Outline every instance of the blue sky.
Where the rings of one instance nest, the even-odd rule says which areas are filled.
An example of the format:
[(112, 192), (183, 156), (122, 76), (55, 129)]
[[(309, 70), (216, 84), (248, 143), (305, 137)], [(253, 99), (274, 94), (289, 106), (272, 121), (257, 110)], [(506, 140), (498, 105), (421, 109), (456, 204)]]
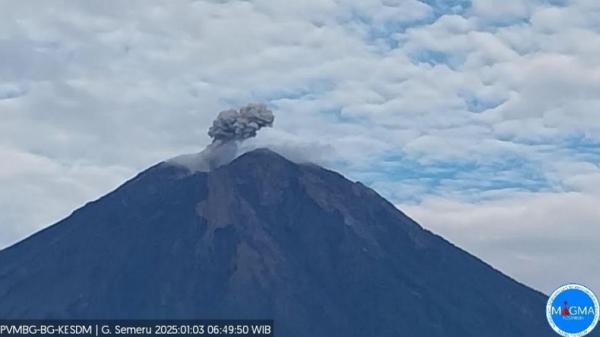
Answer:
[[(199, 152), (209, 141), (206, 131), (218, 111), (264, 100), (276, 113), (275, 128), (263, 131), (245, 147), (269, 146), (295, 160), (315, 161), (371, 186), (425, 226), (479, 256), (519, 280), (547, 292), (567, 281), (582, 282), (600, 290), (600, 145), (600, 4), (592, 0), (562, 1), (486, 0), (462, 1), (373, 0), (245, 1), (182, 1), (121, 1), (45, 3), (22, 1), (5, 3), (0, 22), (0, 184), (0, 246), (8, 245), (60, 219), (86, 202), (101, 196), (141, 170), (157, 162), (184, 153)], [(582, 243), (557, 247), (556, 240)], [(569, 279), (564, 279), (565, 265), (569, 266)]]

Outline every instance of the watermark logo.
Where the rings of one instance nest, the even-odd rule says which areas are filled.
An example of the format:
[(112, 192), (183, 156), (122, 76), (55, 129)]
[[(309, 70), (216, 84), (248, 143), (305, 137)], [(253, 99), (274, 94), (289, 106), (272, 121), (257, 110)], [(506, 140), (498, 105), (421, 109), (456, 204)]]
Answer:
[(546, 315), (549, 323), (553, 330), (562, 336), (569, 337), (581, 337), (590, 333), (595, 327), (598, 322), (599, 316), (599, 304), (598, 300), (591, 290), (581, 285), (575, 284), (569, 284), (559, 288), (553, 292), (548, 301), (546, 309)]

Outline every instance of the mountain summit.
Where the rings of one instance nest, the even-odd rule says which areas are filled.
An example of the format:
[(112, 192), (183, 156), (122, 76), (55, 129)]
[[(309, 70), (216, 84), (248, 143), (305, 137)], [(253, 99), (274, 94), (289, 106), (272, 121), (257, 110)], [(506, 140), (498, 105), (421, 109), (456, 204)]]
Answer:
[(554, 335), (545, 320), (545, 296), (505, 276), (480, 260), (424, 229), (368, 187), (348, 180), (339, 174), (311, 164), (296, 164), (269, 150), (259, 149), (245, 154), (226, 165), (209, 172), (192, 172), (185, 168), (164, 162), (148, 169), (107, 195), (78, 209), (65, 219), (17, 244), (0, 252), (0, 318), (88, 318), (92, 319), (175, 318), (274, 319), (276, 335), (284, 337), (341, 336), (371, 337), (400, 336), (416, 337), (471, 336), (541, 337)]

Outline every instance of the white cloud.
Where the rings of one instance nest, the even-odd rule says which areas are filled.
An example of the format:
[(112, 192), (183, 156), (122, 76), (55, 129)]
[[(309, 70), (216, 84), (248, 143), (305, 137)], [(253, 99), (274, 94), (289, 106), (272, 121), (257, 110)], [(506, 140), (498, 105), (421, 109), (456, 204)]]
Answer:
[[(397, 206), (425, 227), (444, 237), (518, 280), (549, 294), (555, 289), (566, 282), (578, 282), (596, 289), (600, 286), (600, 276), (597, 272), (600, 264), (597, 258), (600, 254), (600, 246), (597, 241), (600, 236), (600, 210), (597, 206), (600, 202), (600, 196), (589, 193), (575, 192), (551, 193), (521, 193), (510, 192), (495, 200), (471, 203), (454, 199), (431, 197), (416, 205), (405, 204)], [(600, 176), (597, 172), (595, 178), (597, 183)]]
[(498, 21), (503, 22), (509, 20), (521, 19), (526, 18), (529, 16), (531, 9), (531, 3), (535, 3), (537, 1), (515, 0), (472, 0), (471, 3), (473, 15), (479, 18), (486, 20)]
[(16, 239), (24, 237), (68, 215), (72, 211), (98, 196), (98, 191), (107, 191), (113, 188), (134, 174), (130, 169), (114, 166), (91, 166), (75, 163), (63, 164), (42, 156), (30, 154), (11, 148), (0, 146), (0, 157), (2, 161), (0, 168), (0, 184), (2, 188), (0, 195), (0, 204), (2, 208), (0, 215), (0, 222), (2, 231), (0, 237), (0, 247), (13, 243)]

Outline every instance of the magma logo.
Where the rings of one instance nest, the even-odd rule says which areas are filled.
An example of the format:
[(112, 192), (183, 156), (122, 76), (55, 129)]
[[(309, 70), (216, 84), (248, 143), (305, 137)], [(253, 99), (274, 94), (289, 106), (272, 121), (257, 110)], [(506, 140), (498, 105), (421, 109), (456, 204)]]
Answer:
[(560, 287), (550, 297), (547, 304), (546, 315), (549, 323), (553, 330), (559, 334), (566, 337), (580, 337), (589, 334), (595, 327), (598, 321), (599, 315), (599, 303), (592, 291), (585, 287), (577, 284), (571, 284)]

